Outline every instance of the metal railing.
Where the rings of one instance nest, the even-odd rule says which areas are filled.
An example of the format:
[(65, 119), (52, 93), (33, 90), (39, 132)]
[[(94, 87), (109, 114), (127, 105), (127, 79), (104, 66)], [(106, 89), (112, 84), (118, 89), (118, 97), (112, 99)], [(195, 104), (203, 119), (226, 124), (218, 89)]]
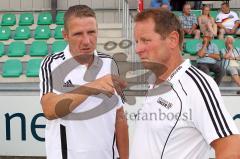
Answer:
[[(122, 36), (124, 40), (127, 40), (128, 44), (130, 41), (131, 45), (125, 51), (125, 52), (128, 57), (128, 61), (129, 59), (132, 63), (132, 70), (138, 70), (139, 65), (135, 63), (138, 62), (139, 62), (139, 60), (138, 56), (135, 52), (135, 46), (133, 30), (134, 23), (134, 19), (132, 14), (130, 11), (128, 0), (119, 0), (119, 15), (120, 23), (122, 23)], [(131, 75), (137, 76), (138, 75), (145, 72), (141, 72), (141, 70), (137, 71), (131, 72)], [(145, 86), (140, 86), (139, 89), (143, 89), (141, 88)], [(136, 81), (140, 83), (142, 82), (140, 81)], [(146, 79), (142, 79), (145, 81), (146, 81)]]
[(118, 0), (119, 7), (118, 12), (119, 10), (119, 21), (122, 25), (122, 36), (124, 40), (126, 40), (130, 41), (132, 45), (126, 50), (127, 54), (131, 56), (134, 54), (134, 48), (133, 44), (134, 39), (133, 34), (133, 16), (130, 11), (129, 6), (128, 0)]

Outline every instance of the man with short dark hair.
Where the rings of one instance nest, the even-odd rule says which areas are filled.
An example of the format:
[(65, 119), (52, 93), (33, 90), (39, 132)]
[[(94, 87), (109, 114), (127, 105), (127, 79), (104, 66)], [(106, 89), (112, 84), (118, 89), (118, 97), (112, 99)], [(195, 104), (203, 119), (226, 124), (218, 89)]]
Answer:
[(118, 78), (117, 67), (113, 59), (107, 55), (96, 51), (97, 39), (97, 26), (96, 15), (92, 9), (85, 5), (76, 5), (69, 8), (65, 14), (64, 19), (65, 20), (63, 33), (64, 39), (68, 42), (68, 46), (63, 51), (48, 56), (43, 60), (39, 74), (40, 80), (40, 89), (41, 103), (44, 114), (47, 119), (47, 125), (45, 131), (46, 153), (48, 159), (115, 159), (119, 157), (122, 159), (128, 159), (128, 136), (127, 123), (124, 117), (123, 104), (120, 96), (123, 97), (122, 90), (125, 86), (125, 82)]
[(224, 39), (224, 35), (227, 34), (240, 34), (239, 25), (240, 25), (239, 18), (236, 12), (230, 10), (229, 5), (229, 4), (225, 2), (221, 4), (221, 12), (219, 13), (218, 14), (216, 18), (216, 22), (218, 26), (219, 30), (219, 34), (218, 38), (220, 39)]
[(181, 23), (182, 27), (184, 31), (184, 34), (190, 35), (194, 35), (195, 40), (200, 38), (200, 31), (201, 30), (197, 29), (198, 25), (196, 16), (195, 15), (191, 13), (191, 5), (189, 4), (185, 4), (183, 7), (183, 11), (181, 15), (180, 14), (179, 19)]
[[(135, 159), (196, 159), (198, 158), (205, 159), (209, 158), (208, 154), (211, 145), (215, 150), (216, 158), (240, 158), (240, 136), (236, 126), (232, 118), (225, 108), (219, 89), (217, 85), (212, 78), (207, 75), (190, 64), (190, 60), (183, 60), (181, 53), (183, 38), (181, 25), (178, 19), (173, 13), (163, 9), (149, 9), (137, 14), (135, 20), (134, 34), (136, 45), (136, 52), (139, 56), (145, 68), (151, 70), (153, 74), (149, 78), (149, 84), (148, 91), (145, 98), (144, 103), (139, 112), (137, 118), (135, 131), (130, 158)], [(150, 117), (155, 115), (155, 119)]]

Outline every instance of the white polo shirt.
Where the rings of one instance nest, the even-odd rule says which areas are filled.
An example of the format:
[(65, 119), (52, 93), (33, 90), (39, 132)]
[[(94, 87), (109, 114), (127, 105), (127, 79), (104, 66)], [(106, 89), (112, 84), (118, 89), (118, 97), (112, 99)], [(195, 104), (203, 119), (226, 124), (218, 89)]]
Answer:
[[(116, 95), (111, 98), (110, 103), (104, 103), (101, 108), (101, 110), (95, 108), (100, 108), (99, 106), (104, 100), (96, 96), (90, 96), (71, 113), (63, 118), (59, 118), (54, 120), (47, 120), (46, 128), (45, 132), (46, 152), (48, 159), (114, 159), (118, 157), (118, 152), (116, 148), (115, 137), (115, 126), (116, 110), (122, 106), (123, 104), (119, 96)], [(66, 64), (72, 57), (69, 51), (68, 45), (63, 52), (48, 56), (42, 62), (39, 76), (40, 78), (40, 96), (41, 96), (49, 92), (53, 92), (59, 94), (66, 92), (73, 88), (74, 85), (81, 85), (102, 77), (105, 75), (113, 73), (113, 65), (115, 70), (116, 64), (110, 56), (100, 53), (94, 52), (94, 60), (92, 65), (87, 69), (85, 65), (80, 65), (73, 60)]]
[[(169, 76), (168, 81), (171, 87), (170, 91), (158, 95), (146, 96), (144, 105), (138, 113), (135, 133), (131, 150), (130, 159), (207, 159), (210, 148), (210, 143), (216, 139), (239, 133), (231, 117), (225, 107), (218, 87), (212, 78), (190, 64), (190, 60), (186, 60)], [(157, 88), (150, 85), (149, 92)], [(159, 90), (161, 90), (161, 86), (159, 86)]]

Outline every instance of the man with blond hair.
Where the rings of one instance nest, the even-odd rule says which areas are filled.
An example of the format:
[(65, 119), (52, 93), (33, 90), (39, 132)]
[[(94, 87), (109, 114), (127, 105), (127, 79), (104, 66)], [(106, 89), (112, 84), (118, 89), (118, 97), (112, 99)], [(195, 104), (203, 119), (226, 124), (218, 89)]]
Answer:
[(40, 78), (40, 96), (42, 108), (47, 121), (45, 132), (46, 153), (48, 159), (116, 159), (119, 157), (122, 159), (128, 159), (128, 132), (126, 119), (124, 117), (123, 104), (120, 96), (123, 97), (122, 90), (125, 86), (125, 82), (118, 78), (116, 62), (109, 56), (96, 51), (97, 39), (97, 26), (96, 15), (92, 9), (85, 5), (76, 5), (69, 8), (64, 16), (64, 28), (63, 33), (64, 39), (68, 42), (68, 46), (62, 51), (46, 57), (42, 62), (39, 76)]

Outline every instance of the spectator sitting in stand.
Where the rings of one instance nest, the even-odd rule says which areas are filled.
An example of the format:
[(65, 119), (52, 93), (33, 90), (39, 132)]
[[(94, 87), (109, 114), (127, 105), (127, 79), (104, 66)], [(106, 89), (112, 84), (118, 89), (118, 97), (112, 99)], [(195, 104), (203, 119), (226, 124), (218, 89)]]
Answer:
[(197, 50), (198, 50), (197, 54), (199, 57), (197, 60), (197, 67), (204, 72), (209, 75), (210, 75), (210, 71), (213, 72), (214, 72), (215, 76), (214, 78), (215, 82), (219, 85), (223, 76), (223, 72), (220, 65), (218, 63), (217, 65), (217, 60), (220, 60), (220, 55), (217, 47), (218, 46), (213, 43), (211, 43), (211, 41), (212, 37), (206, 36), (204, 36), (203, 39), (203, 43), (197, 45)]
[(182, 15), (179, 16), (179, 19), (183, 29), (184, 30), (184, 34), (193, 35), (195, 39), (199, 39), (200, 37), (200, 31), (201, 30), (197, 29), (198, 25), (196, 16), (195, 15), (191, 13), (191, 8), (190, 4), (185, 4), (183, 7), (183, 11)]
[(202, 8), (202, 15), (198, 17), (198, 22), (200, 29), (204, 36), (211, 36), (209, 37), (217, 36), (217, 26), (213, 17), (210, 16), (210, 7), (208, 5), (204, 5)]
[(158, 8), (162, 6), (163, 5), (167, 5), (169, 10), (173, 9), (172, 8), (170, 4), (170, 0), (151, 0), (151, 7), (154, 8)]
[[(234, 38), (231, 36), (227, 36), (225, 39), (225, 43), (226, 49), (222, 49), (221, 51), (222, 59), (223, 57), (222, 64), (222, 65), (227, 75), (231, 75), (231, 76), (233, 80), (237, 85), (239, 88), (240, 86), (240, 66), (238, 62), (240, 59), (240, 48), (236, 48), (233, 46)], [(240, 91), (237, 91), (237, 94), (240, 94)]]
[(162, 3), (160, 7), (161, 8), (165, 9), (170, 10), (169, 5), (165, 3)]
[(224, 34), (240, 34), (239, 25), (239, 18), (236, 12), (232, 11), (230, 11), (229, 4), (225, 2), (221, 4), (221, 12), (217, 15), (216, 20), (216, 22), (219, 28), (219, 39), (224, 39)]

